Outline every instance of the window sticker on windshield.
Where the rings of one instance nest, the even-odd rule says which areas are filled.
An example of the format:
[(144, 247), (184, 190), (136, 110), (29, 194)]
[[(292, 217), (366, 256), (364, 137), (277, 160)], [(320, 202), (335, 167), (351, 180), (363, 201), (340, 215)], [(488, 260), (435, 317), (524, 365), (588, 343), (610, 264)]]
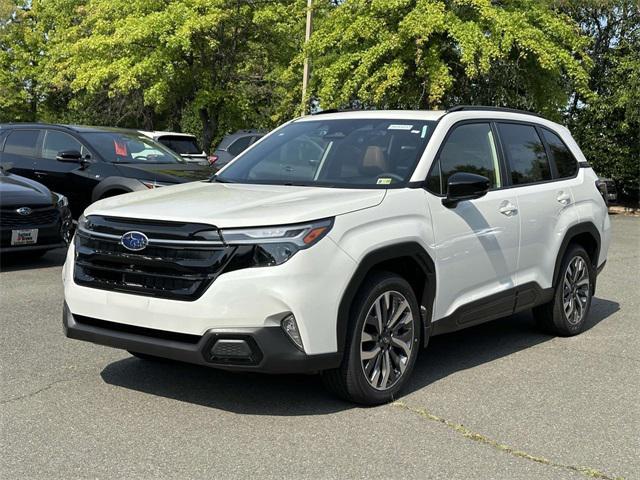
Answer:
[(379, 185), (386, 185), (391, 184), (392, 180), (391, 178), (378, 178), (376, 183)]
[(422, 128), (421, 138), (425, 138), (427, 131), (427, 125), (424, 125)]
[(413, 127), (413, 125), (399, 124), (391, 124), (388, 126), (388, 130), (411, 130)]
[(118, 156), (122, 156), (126, 157), (127, 156), (127, 152), (126, 143), (118, 141), (119, 140), (114, 139), (115, 155)]

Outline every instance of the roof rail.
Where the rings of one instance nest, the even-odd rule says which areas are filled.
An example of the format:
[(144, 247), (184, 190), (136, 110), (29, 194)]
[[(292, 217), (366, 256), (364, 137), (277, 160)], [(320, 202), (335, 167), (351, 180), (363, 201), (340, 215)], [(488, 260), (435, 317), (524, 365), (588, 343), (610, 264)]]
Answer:
[(348, 110), (336, 109), (338, 108), (334, 108), (332, 109), (327, 109), (311, 113), (311, 115), (318, 115), (334, 113), (338, 113), (347, 111)]
[(543, 118), (539, 114), (532, 112), (516, 109), (504, 107), (483, 106), (469, 105), (459, 105), (446, 110), (445, 114), (461, 111), (492, 111), (501, 112), (516, 113), (530, 115)]

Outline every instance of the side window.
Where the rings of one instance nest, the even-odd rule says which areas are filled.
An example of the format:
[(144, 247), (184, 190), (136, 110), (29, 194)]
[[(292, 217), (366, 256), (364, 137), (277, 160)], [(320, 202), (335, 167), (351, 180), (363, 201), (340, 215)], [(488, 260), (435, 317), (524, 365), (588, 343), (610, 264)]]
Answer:
[(446, 186), (449, 177), (455, 173), (462, 172), (478, 174), (487, 177), (490, 181), (492, 188), (501, 188), (502, 182), (495, 140), (489, 122), (458, 125), (448, 137), (439, 155), (438, 164), (434, 165), (427, 181), (428, 189), (440, 195), (446, 193)]
[(246, 149), (250, 145), (252, 137), (250, 136), (246, 136), (238, 139), (230, 145), (227, 149), (228, 152), (233, 155), (236, 156)]
[(35, 156), (38, 138), (40, 132), (37, 130), (14, 130), (9, 135), (5, 143), (4, 153), (29, 156)]
[(543, 144), (534, 127), (529, 125), (501, 123), (498, 127), (501, 140), (511, 171), (511, 177), (513, 185), (519, 185), (533, 183), (548, 180), (552, 178), (548, 160), (545, 151)]
[(69, 150), (75, 150), (83, 153), (87, 153), (83, 148), (80, 142), (70, 135), (63, 132), (52, 130), (47, 130), (46, 135), (44, 140), (42, 156), (46, 159), (55, 159), (59, 152)]
[(544, 138), (548, 145), (552, 159), (556, 166), (560, 178), (565, 178), (572, 177), (576, 174), (578, 166), (576, 160), (568, 148), (558, 136), (550, 131), (542, 128)]

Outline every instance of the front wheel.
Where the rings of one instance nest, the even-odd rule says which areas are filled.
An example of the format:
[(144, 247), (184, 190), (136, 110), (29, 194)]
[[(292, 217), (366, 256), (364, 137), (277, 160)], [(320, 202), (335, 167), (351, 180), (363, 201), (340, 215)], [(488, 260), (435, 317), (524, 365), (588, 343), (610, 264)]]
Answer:
[(588, 255), (584, 248), (578, 245), (572, 245), (567, 251), (561, 265), (560, 275), (555, 290), (553, 299), (549, 303), (533, 308), (533, 314), (538, 324), (549, 333), (562, 336), (572, 336), (581, 332), (584, 328), (591, 304), (593, 287), (595, 276), (594, 268)]
[(323, 372), (323, 381), (328, 388), (343, 398), (358, 403), (369, 405), (381, 404), (391, 401), (407, 382), (415, 363), (419, 347), (421, 325), (417, 300), (409, 283), (401, 277), (390, 273), (376, 273), (367, 279), (355, 300), (346, 345), (345, 356), (341, 366), (337, 369)]

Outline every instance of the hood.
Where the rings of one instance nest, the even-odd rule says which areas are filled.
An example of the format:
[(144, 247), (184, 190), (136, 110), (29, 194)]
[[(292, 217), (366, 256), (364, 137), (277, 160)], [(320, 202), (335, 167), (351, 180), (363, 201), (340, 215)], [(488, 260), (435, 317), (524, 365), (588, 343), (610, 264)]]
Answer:
[(131, 163), (129, 164), (116, 164), (118, 169), (124, 176), (146, 180), (155, 180), (162, 183), (181, 183), (208, 179), (216, 171), (207, 164), (201, 165), (194, 163), (161, 163), (157, 164)]
[(32, 180), (12, 174), (8, 175), (4, 174), (0, 174), (0, 205), (4, 207), (38, 206), (41, 205), (52, 205), (52, 194), (48, 188), (41, 184)]
[(268, 185), (230, 184), (201, 182), (158, 188), (154, 190), (135, 192), (105, 199), (94, 203), (85, 211), (85, 215), (95, 214), (120, 217), (213, 224), (220, 228), (263, 226), (296, 223), (330, 217), (376, 206), (382, 201), (386, 190), (370, 189), (348, 189)]

